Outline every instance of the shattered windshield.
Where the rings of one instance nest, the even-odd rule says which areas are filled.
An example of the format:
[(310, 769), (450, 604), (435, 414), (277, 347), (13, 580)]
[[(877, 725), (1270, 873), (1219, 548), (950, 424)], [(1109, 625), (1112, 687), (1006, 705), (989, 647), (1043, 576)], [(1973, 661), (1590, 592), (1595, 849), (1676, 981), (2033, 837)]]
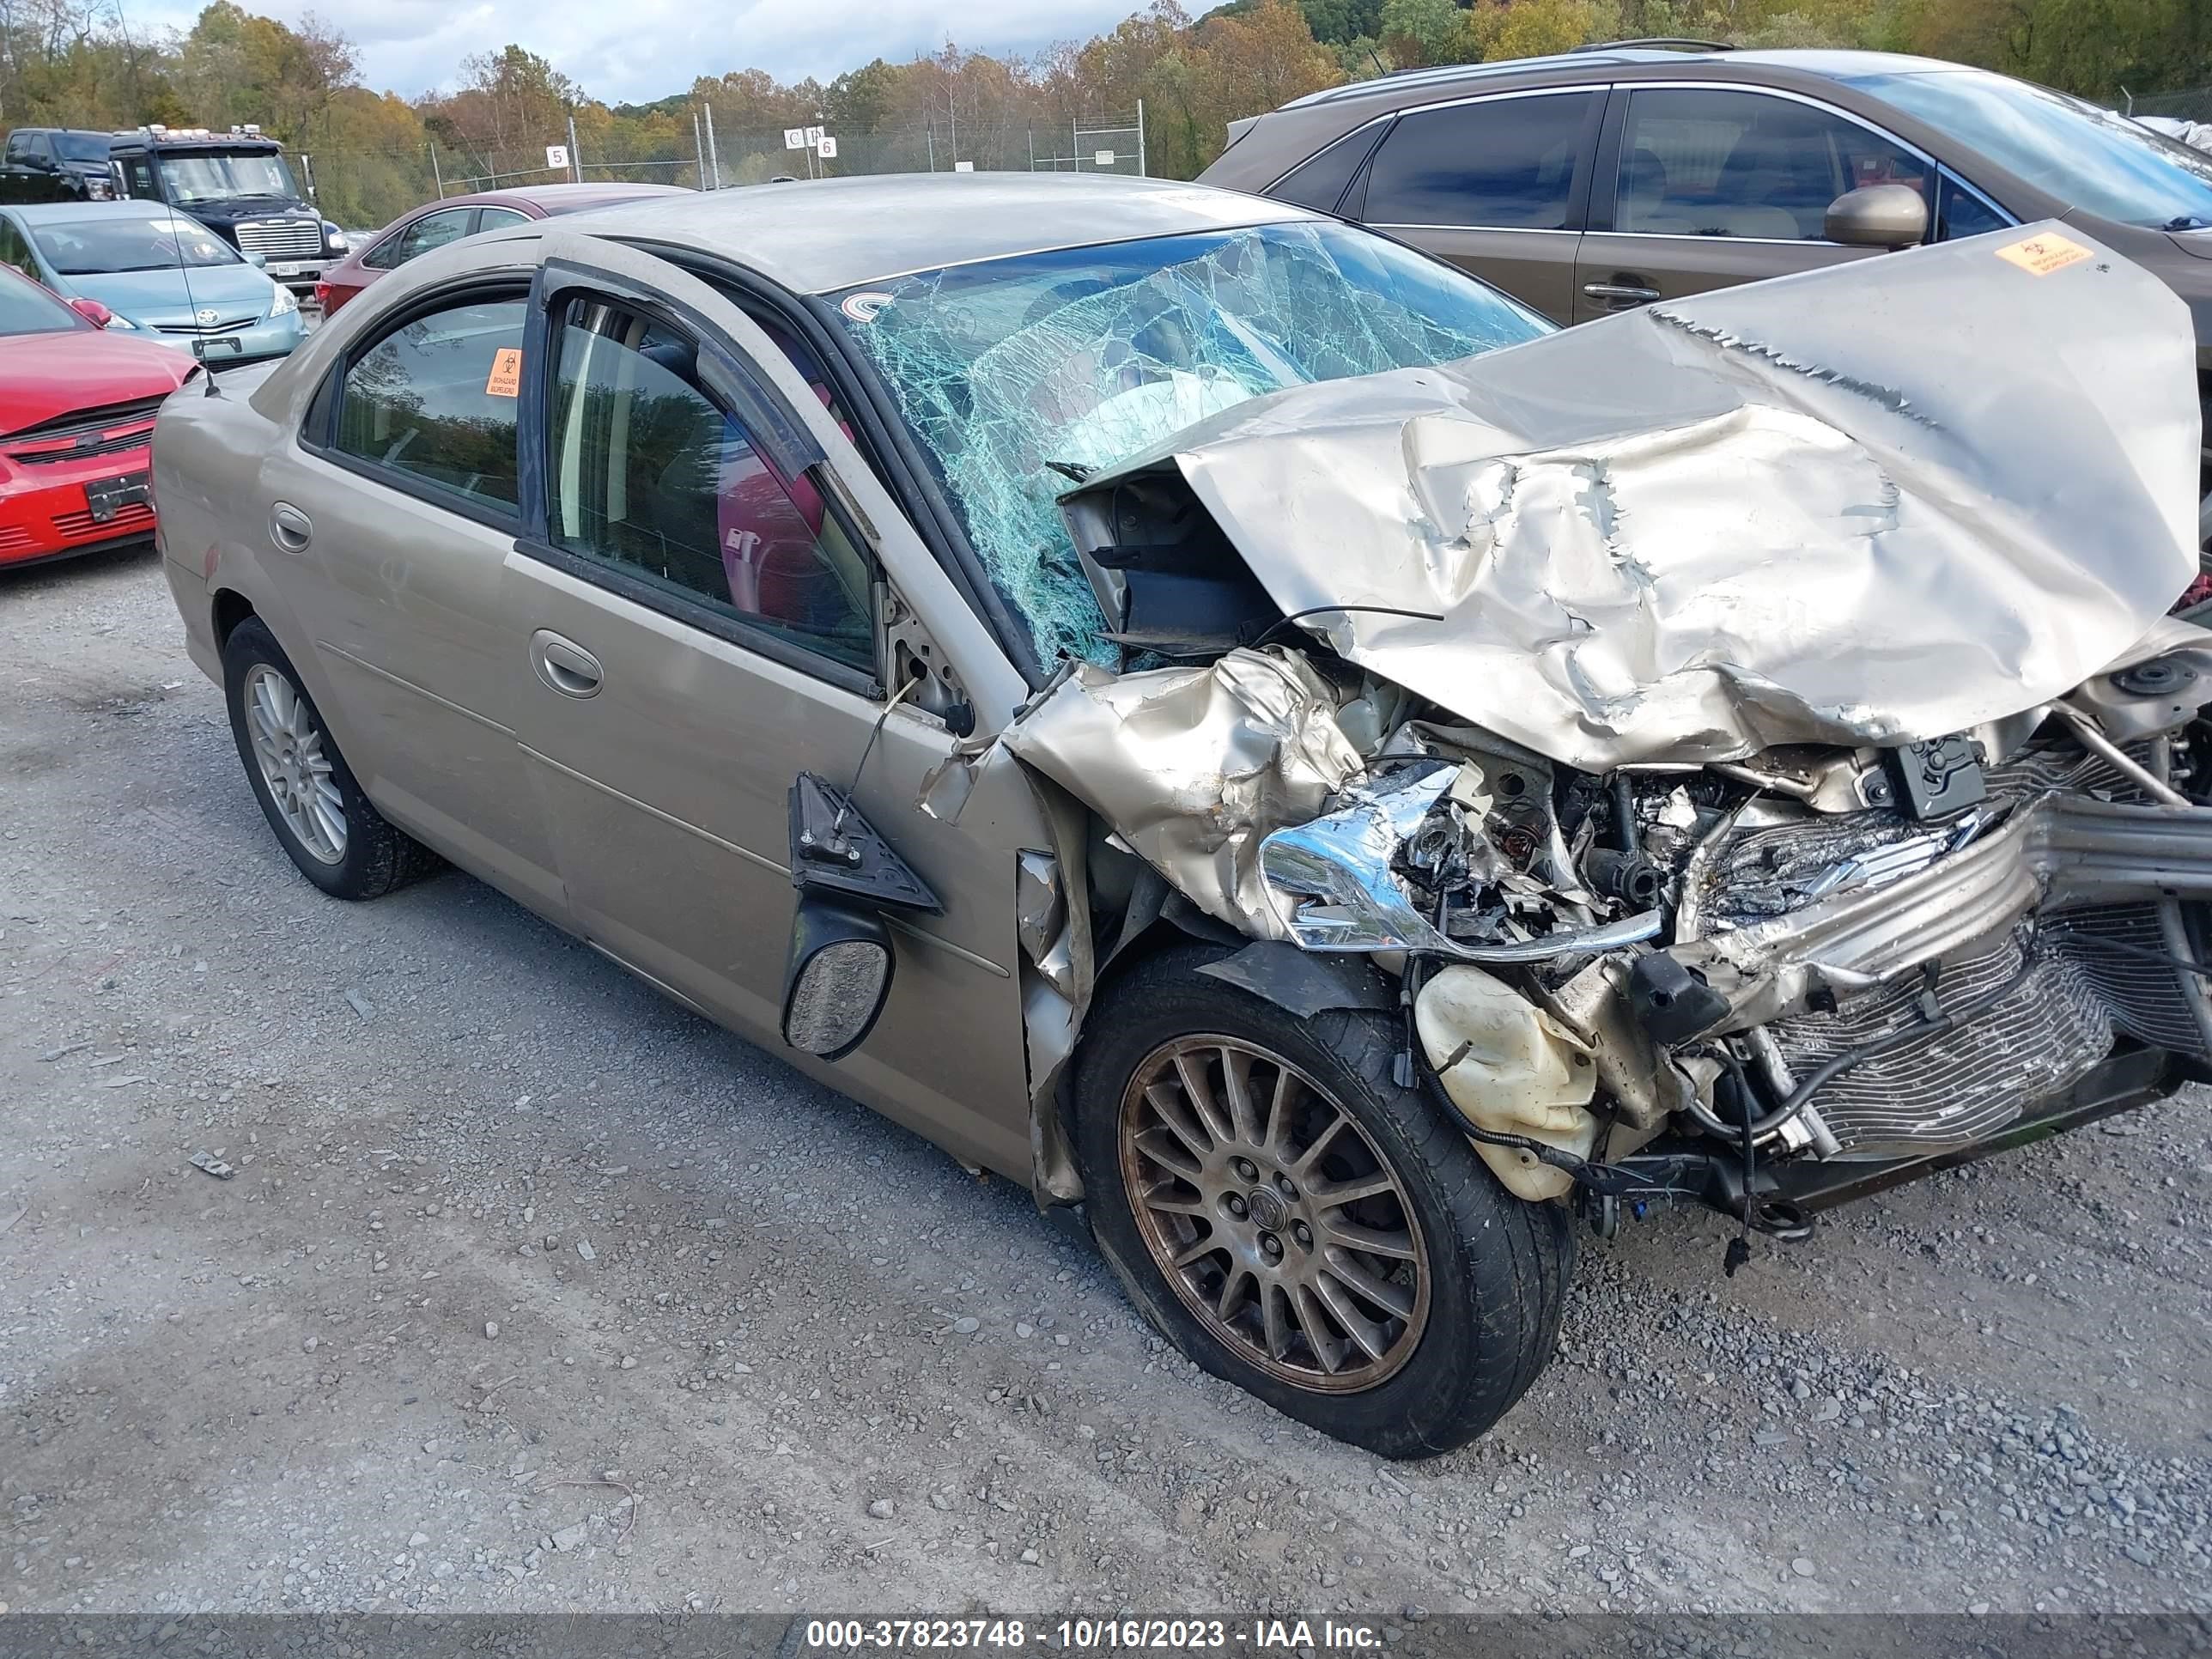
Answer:
[(1293, 222), (1020, 256), (876, 282), (837, 295), (845, 327), (878, 363), (993, 580), (1028, 622), (1040, 659), (1048, 665), (1062, 654), (1110, 662), (1098, 612), (1055, 504), (1073, 478), (1118, 464), (1190, 424), (1251, 398), (1291, 386), (1463, 358), (1547, 333), (1551, 325), (1501, 294), (1402, 246), (1335, 222)]

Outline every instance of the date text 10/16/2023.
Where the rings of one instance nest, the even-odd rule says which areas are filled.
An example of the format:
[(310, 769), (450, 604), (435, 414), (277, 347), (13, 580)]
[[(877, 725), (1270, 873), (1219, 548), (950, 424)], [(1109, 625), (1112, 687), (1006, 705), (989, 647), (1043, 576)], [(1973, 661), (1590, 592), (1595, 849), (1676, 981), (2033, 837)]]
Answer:
[(1244, 1622), (1218, 1619), (1080, 1618), (1056, 1620), (908, 1618), (810, 1620), (805, 1630), (805, 1646), (814, 1651), (975, 1649), (1000, 1651), (1029, 1647), (1060, 1652), (1238, 1650), (1261, 1655), (1322, 1650), (1352, 1655), (1379, 1649), (1383, 1637), (1376, 1626), (1332, 1620), (1270, 1619)]

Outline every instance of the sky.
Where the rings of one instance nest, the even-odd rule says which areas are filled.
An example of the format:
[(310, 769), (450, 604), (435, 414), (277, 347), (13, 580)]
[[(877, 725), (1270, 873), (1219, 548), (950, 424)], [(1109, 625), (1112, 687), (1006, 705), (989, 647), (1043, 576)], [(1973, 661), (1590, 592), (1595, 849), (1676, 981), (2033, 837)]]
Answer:
[[(1024, 0), (241, 0), (246, 9), (294, 23), (309, 11), (343, 31), (357, 46), (364, 83), (411, 97), (452, 83), (459, 58), (515, 43), (548, 59), (593, 97), (609, 103), (644, 102), (687, 89), (697, 75), (758, 67), (787, 82), (812, 75), (824, 80), (878, 56), (895, 62), (939, 49), (951, 37), (964, 51), (1031, 51), (1057, 40), (1087, 39), (1137, 9), (1141, 0), (1053, 0), (1044, 9)], [(191, 0), (123, 0), (133, 29), (187, 28), (200, 8)]]

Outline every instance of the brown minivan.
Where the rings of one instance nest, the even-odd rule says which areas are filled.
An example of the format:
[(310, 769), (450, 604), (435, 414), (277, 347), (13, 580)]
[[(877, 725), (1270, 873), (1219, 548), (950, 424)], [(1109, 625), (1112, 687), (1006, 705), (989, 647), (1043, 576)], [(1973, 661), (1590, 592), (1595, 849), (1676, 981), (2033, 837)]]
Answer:
[[(2199, 384), (2212, 400), (2212, 158), (2075, 98), (1999, 75), (1926, 58), (1841, 50), (1737, 51), (1695, 42), (1628, 43), (1552, 57), (1413, 71), (1320, 92), (1231, 128), (1231, 144), (1201, 182), (1269, 195), (1364, 222), (1469, 269), (1564, 324), (1716, 287), (1812, 269), (1916, 241), (1948, 240), (2044, 219), (2064, 218), (2157, 273), (2190, 304), (2197, 328)], [(1918, 211), (1898, 217), (1899, 191), (1917, 194)]]

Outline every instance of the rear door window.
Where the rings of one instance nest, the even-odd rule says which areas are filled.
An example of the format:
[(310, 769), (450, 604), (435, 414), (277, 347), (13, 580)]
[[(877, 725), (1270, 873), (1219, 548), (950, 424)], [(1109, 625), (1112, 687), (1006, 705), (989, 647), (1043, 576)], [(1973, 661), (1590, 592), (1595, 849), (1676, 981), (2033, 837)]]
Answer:
[(403, 232), (398, 240), (394, 264), (405, 263), (469, 234), (471, 209), (460, 208), (427, 214)]
[(1380, 135), (1379, 125), (1358, 129), (1316, 153), (1270, 187), (1267, 193), (1273, 198), (1323, 212), (1334, 212), (1358, 169), (1372, 151)]
[(1830, 109), (1763, 93), (1715, 88), (1656, 88), (1632, 93), (1621, 141), (1613, 228), (1623, 233), (1793, 241), (1821, 241), (1826, 212), (1836, 198), (1854, 188), (1894, 182), (1927, 194), (1929, 170), (1920, 158), (1890, 139)]
[(416, 493), (429, 493), (501, 518), (513, 516), (519, 501), (516, 435), (526, 306), (521, 298), (471, 301), (417, 317), (389, 333), (350, 363), (340, 390), (336, 452)]
[(11, 219), (0, 218), (0, 263), (34, 280), (39, 280), (40, 274), (27, 242)]
[(1579, 91), (1534, 96), (1495, 98), (1449, 107), (1411, 111), (1396, 122), (1376, 153), (1367, 186), (1363, 216), (1368, 222), (1387, 226), (1560, 230), (1570, 227), (1576, 175), (1587, 149), (1600, 94)]

